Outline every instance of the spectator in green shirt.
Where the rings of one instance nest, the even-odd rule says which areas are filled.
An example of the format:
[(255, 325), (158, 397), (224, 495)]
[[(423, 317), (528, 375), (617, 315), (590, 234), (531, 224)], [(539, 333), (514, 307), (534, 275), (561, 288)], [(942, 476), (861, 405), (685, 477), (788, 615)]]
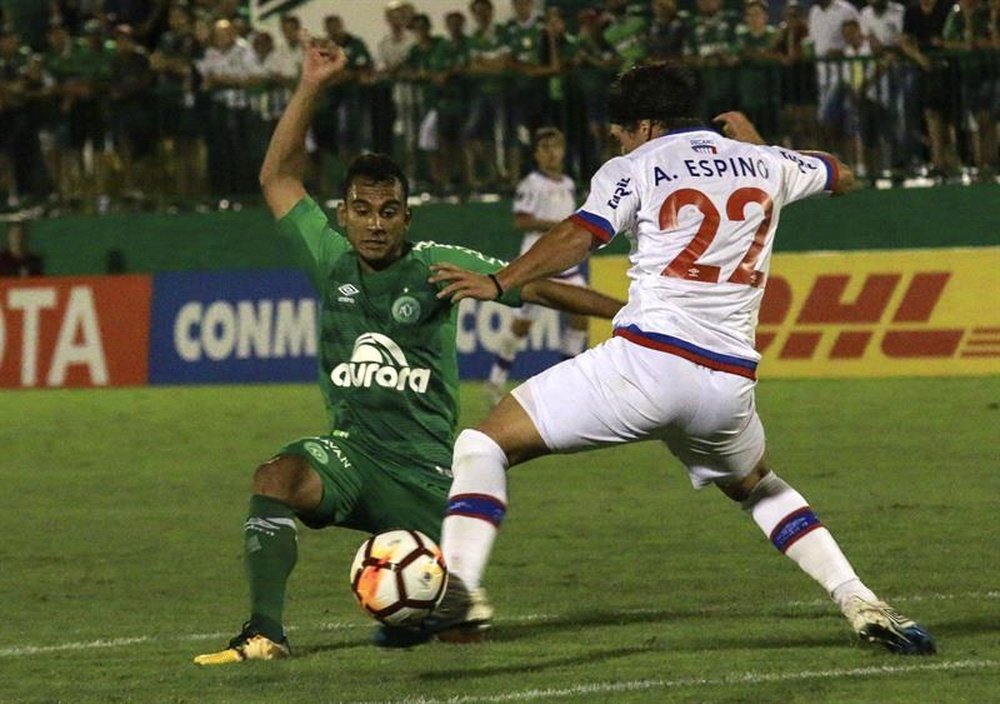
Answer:
[(469, 63), (466, 69), (471, 92), (471, 100), (463, 133), (465, 140), (465, 162), (468, 182), (472, 191), (481, 191), (485, 187), (495, 187), (499, 178), (495, 154), (495, 134), (497, 121), (503, 114), (504, 73), (510, 62), (510, 49), (504, 40), (501, 30), (494, 21), (494, 7), (491, 0), (471, 0), (469, 8), (476, 27), (469, 38)]
[(577, 52), (573, 60), (573, 66), (570, 77), (575, 95), (581, 105), (586, 122), (587, 134), (581, 149), (580, 162), (580, 175), (588, 179), (604, 161), (611, 157), (608, 129), (607, 95), (608, 87), (621, 66), (621, 59), (604, 37), (600, 14), (595, 9), (584, 9), (577, 14), (578, 34)]
[(324, 20), (325, 35), (340, 47), (347, 58), (347, 67), (337, 78), (335, 90), (326, 92), (330, 102), (319, 109), (327, 113), (327, 121), (332, 119), (333, 133), (333, 145), (328, 138), (323, 145), (327, 152), (335, 153), (341, 165), (350, 164), (371, 142), (371, 121), (368, 106), (368, 88), (374, 78), (374, 68), (371, 54), (366, 44), (359, 37), (348, 32), (342, 18), (337, 15), (328, 15)]
[(736, 27), (734, 46), (739, 61), (737, 82), (740, 108), (758, 129), (768, 143), (774, 143), (777, 137), (778, 97), (780, 93), (780, 66), (777, 62), (778, 53), (773, 49), (776, 33), (776, 28), (768, 23), (768, 6), (765, 0), (748, 0), (745, 6), (743, 22)]
[(137, 43), (131, 25), (116, 26), (113, 44), (114, 48), (111, 59), (110, 113), (115, 149), (122, 165), (123, 191), (127, 197), (141, 200), (154, 190), (154, 175), (152, 159), (155, 152), (157, 134), (156, 113), (149, 108), (153, 97), (152, 88), (155, 80), (147, 50)]
[(731, 107), (736, 91), (734, 77), (730, 67), (736, 64), (735, 37), (736, 20), (726, 11), (722, 9), (722, 0), (697, 0), (696, 7), (697, 11), (692, 22), (691, 41), (687, 53), (690, 62), (699, 68), (702, 80), (702, 114), (710, 117), (724, 112)]
[(512, 0), (514, 15), (503, 27), (503, 35), (510, 52), (512, 74), (508, 87), (506, 106), (508, 117), (508, 128), (505, 133), (507, 141), (506, 147), (508, 187), (513, 191), (521, 177), (521, 171), (527, 151), (530, 147), (531, 135), (543, 122), (546, 86), (544, 76), (549, 72), (541, 64), (542, 24), (537, 16), (534, 0)]
[(647, 31), (647, 52), (646, 61), (651, 62), (679, 62), (683, 59), (684, 48), (688, 41), (688, 33), (690, 29), (690, 13), (678, 9), (677, 0), (652, 0), (651, 6), (653, 14), (651, 22)]
[[(945, 48), (964, 53), (958, 57), (961, 102), (966, 111), (971, 114), (975, 125), (973, 156), (981, 180), (992, 181), (998, 165), (997, 121), (1000, 114), (1000, 77), (997, 73), (997, 57), (995, 52), (1000, 48), (998, 22), (998, 3), (994, 0), (991, 7), (986, 0), (958, 0), (947, 16), (942, 33)], [(967, 124), (964, 119), (958, 124)]]
[(429, 16), (418, 12), (408, 26), (416, 39), (406, 58), (400, 77), (411, 82), (416, 86), (415, 103), (418, 124), (417, 135), (417, 148), (425, 157), (424, 169), (420, 170), (423, 183), (438, 195), (443, 195), (446, 181), (445, 168), (440, 152), (439, 122), (440, 118), (439, 106), (447, 63), (447, 51), (442, 45), (445, 41), (442, 37), (432, 34), (432, 24)]
[(465, 17), (461, 12), (453, 11), (445, 15), (446, 36), (436, 44), (429, 59), (432, 85), (436, 91), (437, 128), (438, 148), (430, 153), (436, 175), (436, 185), (443, 195), (452, 195), (457, 181), (461, 182), (460, 190), (467, 191), (467, 186), (464, 182), (464, 170), (457, 168), (462, 162), (460, 151), (463, 124), (467, 108), (468, 88), (465, 76), (465, 69), (469, 62), (469, 40), (465, 33)]
[(622, 69), (625, 70), (644, 61), (647, 54), (646, 33), (648, 23), (646, 19), (640, 15), (629, 11), (629, 0), (607, 0), (606, 7), (610, 20), (604, 31), (604, 37), (614, 48), (616, 52), (623, 60)]
[(6, 196), (8, 204), (14, 205), (22, 198), (30, 196), (40, 199), (46, 195), (48, 185), (43, 166), (38, 134), (38, 124), (34, 122), (33, 107), (29, 98), (24, 72), (29, 61), (30, 51), (22, 45), (18, 34), (7, 28), (0, 30), (0, 153), (7, 157), (13, 173), (4, 174), (8, 183)]

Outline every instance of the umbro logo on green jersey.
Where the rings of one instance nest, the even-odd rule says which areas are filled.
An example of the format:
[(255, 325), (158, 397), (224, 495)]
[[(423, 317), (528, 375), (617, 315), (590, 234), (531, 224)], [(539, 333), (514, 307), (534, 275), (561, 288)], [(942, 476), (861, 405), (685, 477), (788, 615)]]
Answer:
[(430, 369), (410, 367), (402, 350), (394, 340), (380, 333), (369, 332), (361, 335), (356, 339), (350, 361), (340, 363), (331, 370), (330, 378), (335, 387), (368, 388), (374, 385), (399, 391), (409, 390), (421, 394), (426, 392), (430, 378)]
[(354, 304), (355, 302), (354, 296), (361, 292), (356, 286), (350, 283), (346, 283), (338, 287), (337, 291), (341, 294), (337, 299), (338, 302), (345, 303)]

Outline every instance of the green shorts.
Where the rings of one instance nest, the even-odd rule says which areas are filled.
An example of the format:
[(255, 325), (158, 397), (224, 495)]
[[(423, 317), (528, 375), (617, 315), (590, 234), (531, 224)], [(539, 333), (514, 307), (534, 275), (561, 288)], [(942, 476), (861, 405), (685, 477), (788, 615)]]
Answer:
[(303, 456), (320, 476), (324, 491), (320, 505), (312, 512), (297, 515), (310, 528), (320, 528), (333, 525), (374, 533), (396, 528), (417, 529), (438, 542), (445, 509), (451, 478), (434, 470), (420, 467), (403, 467), (381, 460), (377, 461), (348, 440), (328, 437), (305, 437), (286, 445), (277, 453)]

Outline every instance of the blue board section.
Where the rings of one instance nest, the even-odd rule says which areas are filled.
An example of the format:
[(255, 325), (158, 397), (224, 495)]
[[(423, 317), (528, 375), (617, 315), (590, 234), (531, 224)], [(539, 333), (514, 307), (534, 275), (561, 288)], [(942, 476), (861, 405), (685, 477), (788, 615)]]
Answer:
[[(487, 378), (502, 336), (517, 310), (496, 304), (463, 300), (459, 315), (457, 337), (459, 378), (470, 380), (481, 380)], [(511, 369), (511, 379), (525, 379), (561, 361), (562, 357), (559, 351), (559, 340), (562, 323), (561, 317), (556, 311), (542, 308), (537, 313), (523, 350), (519, 352)]]
[[(228, 272), (181, 272), (157, 274), (153, 278), (149, 375), (149, 384), (235, 383), (240, 382), (308, 382), (316, 379), (317, 321), (319, 310), (315, 294), (306, 277), (296, 270), (251, 270)], [(463, 301), (457, 338), (461, 379), (486, 379), (501, 337), (515, 310), (494, 304)], [(525, 348), (517, 357), (511, 373), (513, 379), (526, 378), (559, 361), (558, 343), (561, 318), (553, 311), (542, 309), (534, 323)]]
[(316, 324), (318, 308), (314, 290), (304, 275), (295, 270), (207, 272), (180, 272), (154, 275), (151, 320), (149, 377), (151, 384), (222, 383), (233, 382), (292, 382), (311, 381), (316, 378)]

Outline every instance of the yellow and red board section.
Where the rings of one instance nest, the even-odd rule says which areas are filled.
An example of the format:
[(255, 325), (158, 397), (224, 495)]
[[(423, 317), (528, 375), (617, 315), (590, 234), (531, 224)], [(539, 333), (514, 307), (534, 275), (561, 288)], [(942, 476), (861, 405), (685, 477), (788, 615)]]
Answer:
[[(778, 253), (772, 257), (757, 332), (757, 347), (763, 356), (759, 370), (760, 378), (820, 377), (835, 378), (859, 377), (1000, 375), (1000, 247), (973, 248), (797, 253)], [(622, 256), (597, 257), (591, 259), (592, 285), (603, 292), (623, 298), (627, 295), (627, 259)], [(591, 323), (592, 344), (608, 338), (612, 328), (606, 320)]]

